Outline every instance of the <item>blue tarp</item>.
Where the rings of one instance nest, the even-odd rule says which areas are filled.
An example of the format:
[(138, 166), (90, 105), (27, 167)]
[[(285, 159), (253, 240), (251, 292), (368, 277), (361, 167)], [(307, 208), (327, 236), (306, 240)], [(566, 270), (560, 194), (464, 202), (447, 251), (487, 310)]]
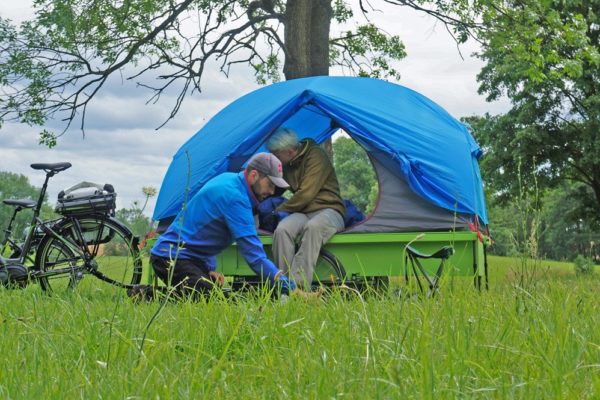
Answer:
[[(158, 220), (174, 216), (181, 208), (186, 196), (191, 197), (211, 178), (225, 171), (238, 171), (253, 154), (264, 149), (264, 144), (277, 127), (284, 126), (295, 129), (301, 138), (310, 137), (321, 143), (341, 128), (352, 137), (391, 171), (404, 178), (415, 193), (434, 204), (449, 210), (473, 216), (477, 215), (482, 223), (487, 224), (487, 216), (478, 161), (483, 152), (465, 126), (432, 101), (420, 94), (403, 86), (371, 78), (321, 76), (292, 80), (266, 86), (250, 93), (233, 102), (216, 115), (177, 151), (163, 181), (153, 217)], [(186, 195), (186, 185), (190, 190)]]

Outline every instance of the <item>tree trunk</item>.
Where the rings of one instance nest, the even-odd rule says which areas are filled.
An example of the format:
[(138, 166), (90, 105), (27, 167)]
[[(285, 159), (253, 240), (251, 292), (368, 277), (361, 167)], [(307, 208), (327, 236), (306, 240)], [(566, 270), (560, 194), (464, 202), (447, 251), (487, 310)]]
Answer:
[(284, 66), (284, 74), (287, 80), (309, 76), (328, 75), (329, 69), (329, 34), (332, 15), (331, 0), (288, 0), (286, 5), (284, 43), (287, 51)]
[[(286, 80), (310, 76), (329, 75), (329, 37), (332, 14), (331, 0), (288, 0), (286, 6), (284, 39), (286, 50), (286, 56), (283, 70)], [(331, 139), (322, 144), (331, 157), (332, 153)]]
[(592, 182), (592, 188), (594, 192), (596, 200), (597, 208), (599, 211), (600, 209), (600, 179), (594, 179)]

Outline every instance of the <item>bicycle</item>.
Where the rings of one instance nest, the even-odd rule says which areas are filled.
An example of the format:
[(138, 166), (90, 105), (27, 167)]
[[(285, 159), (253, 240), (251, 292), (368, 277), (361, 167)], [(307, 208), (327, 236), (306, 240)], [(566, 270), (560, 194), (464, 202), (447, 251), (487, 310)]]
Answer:
[[(139, 240), (126, 226), (114, 217), (116, 194), (112, 185), (104, 185), (103, 189), (91, 190), (93, 194), (77, 197), (74, 190), (70, 196), (65, 196), (64, 191), (59, 194), (56, 212), (62, 216), (58, 219), (43, 221), (39, 217), (50, 177), (73, 166), (67, 162), (50, 164), (42, 163), (31, 164), (31, 168), (44, 171), (46, 175), (38, 200), (22, 199), (9, 199), (2, 201), (7, 205), (16, 207), (5, 231), (4, 238), (0, 244), (0, 282), (5, 286), (21, 288), (33, 281), (38, 282), (43, 290), (54, 292), (75, 289), (85, 275), (92, 275), (101, 280), (122, 288), (131, 288), (140, 282), (142, 274), (142, 262), (138, 246)], [(33, 214), (30, 226), (23, 242), (19, 243), (11, 237), (13, 224), (18, 213), (25, 209), (33, 209)], [(11, 255), (7, 258), (2, 257), (7, 249)]]

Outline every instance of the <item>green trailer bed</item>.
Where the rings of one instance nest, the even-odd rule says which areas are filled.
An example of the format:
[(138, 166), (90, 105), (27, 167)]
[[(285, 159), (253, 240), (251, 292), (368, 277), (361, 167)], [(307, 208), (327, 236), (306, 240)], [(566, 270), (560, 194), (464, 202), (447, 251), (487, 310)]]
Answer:
[[(446, 262), (445, 270), (454, 275), (474, 277), (477, 285), (481, 283), (481, 278), (485, 276), (484, 257), (484, 248), (475, 231), (458, 231), (456, 232), (394, 233), (338, 233), (324, 246), (326, 255), (320, 257), (315, 270), (315, 282), (327, 283), (340, 280), (357, 283), (384, 277), (405, 276), (406, 245), (422, 253), (434, 253), (445, 246), (452, 246), (455, 252)], [(234, 243), (218, 257), (218, 270), (238, 282), (254, 282), (258, 279), (245, 261)], [(440, 259), (423, 259), (421, 262), (426, 271), (431, 274), (435, 273), (440, 263)], [(261, 235), (260, 239), (268, 255), (271, 259), (272, 235)], [(334, 255), (346, 276), (340, 276), (327, 253)]]

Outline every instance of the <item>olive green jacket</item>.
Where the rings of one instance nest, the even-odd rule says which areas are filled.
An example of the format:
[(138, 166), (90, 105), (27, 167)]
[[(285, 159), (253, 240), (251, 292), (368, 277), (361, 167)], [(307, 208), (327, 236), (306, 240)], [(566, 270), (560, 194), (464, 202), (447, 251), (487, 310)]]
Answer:
[(279, 207), (279, 210), (291, 213), (295, 212), (308, 213), (327, 208), (336, 209), (343, 217), (345, 213), (345, 207), (340, 194), (339, 185), (332, 162), (324, 150), (312, 139), (305, 139), (300, 142), (300, 150), (296, 157), (283, 167), (284, 178), (290, 186), (293, 196)]

